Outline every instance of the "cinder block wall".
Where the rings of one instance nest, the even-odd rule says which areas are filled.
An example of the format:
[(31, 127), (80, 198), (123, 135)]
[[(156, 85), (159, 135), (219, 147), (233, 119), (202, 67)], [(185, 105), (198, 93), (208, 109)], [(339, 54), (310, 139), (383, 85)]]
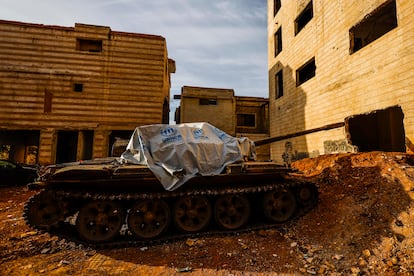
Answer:
[[(310, 1), (306, 0), (287, 1), (281, 0), (281, 7), (275, 17), (273, 11), (274, 0), (268, 0), (268, 53), (270, 116), (270, 136), (278, 136), (315, 128), (338, 122), (343, 122), (345, 117), (395, 105), (400, 105), (404, 113), (404, 125), (406, 137), (414, 141), (414, 93), (412, 93), (414, 82), (414, 18), (411, 14), (414, 10), (414, 2), (407, 0), (396, 0), (398, 27), (356, 52), (350, 55), (350, 29), (385, 2), (385, 0), (368, 0), (364, 1), (354, 0), (345, 1), (339, 0), (326, 1), (322, 0), (312, 0), (313, 17), (299, 33), (295, 35), (295, 20)], [(297, 154), (306, 153), (310, 156), (325, 154), (324, 141), (342, 142), (346, 139), (345, 130), (341, 128), (272, 143), (271, 154), (273, 160), (283, 162), (282, 154), (288, 149)], [(296, 71), (313, 57), (316, 65), (315, 77), (298, 86), (296, 84)], [(275, 74), (283, 68), (284, 95), (276, 100), (275, 92)], [(281, 26), (282, 30), (282, 51), (275, 57), (274, 35)]]

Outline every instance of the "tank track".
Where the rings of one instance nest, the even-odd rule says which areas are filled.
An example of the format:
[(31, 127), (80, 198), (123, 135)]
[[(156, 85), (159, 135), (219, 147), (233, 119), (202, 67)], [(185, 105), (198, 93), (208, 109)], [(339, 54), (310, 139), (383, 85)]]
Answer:
[[(23, 216), (27, 224), (40, 232), (46, 232), (52, 235), (80, 244), (94, 248), (101, 249), (128, 247), (142, 247), (172, 242), (185, 239), (193, 239), (202, 237), (231, 235), (286, 226), (294, 220), (304, 215), (316, 206), (318, 202), (318, 192), (315, 184), (298, 179), (288, 179), (281, 183), (276, 183), (250, 187), (229, 187), (217, 189), (208, 189), (192, 191), (178, 191), (155, 193), (148, 194), (142, 193), (87, 193), (79, 191), (53, 190), (43, 190), (29, 199), (24, 208)], [(36, 198), (40, 196), (44, 193), (52, 193), (55, 200), (59, 202), (72, 201), (81, 201), (88, 202), (98, 200), (104, 200), (124, 202), (131, 202), (148, 199), (170, 199), (187, 196), (218, 196), (228, 194), (238, 194), (249, 195), (281, 189), (287, 189), (292, 190), (297, 189), (303, 185), (310, 185), (315, 194), (314, 198), (310, 202), (305, 205), (299, 204), (295, 214), (288, 221), (281, 223), (271, 223), (263, 221), (253, 224), (248, 224), (236, 230), (230, 230), (215, 228), (208, 228), (200, 232), (194, 233), (181, 233), (176, 231), (167, 235), (148, 240), (138, 240), (131, 234), (118, 235), (117, 239), (100, 243), (90, 243), (79, 238), (76, 231), (75, 226), (70, 223), (67, 218), (67, 214), (62, 214), (59, 223), (54, 224), (49, 227), (39, 227), (33, 223), (28, 210), (29, 210), (32, 204), (36, 203)]]

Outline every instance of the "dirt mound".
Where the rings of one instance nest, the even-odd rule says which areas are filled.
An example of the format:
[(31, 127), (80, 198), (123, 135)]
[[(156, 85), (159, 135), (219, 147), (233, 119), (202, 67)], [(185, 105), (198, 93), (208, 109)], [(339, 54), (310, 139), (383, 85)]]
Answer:
[(414, 155), (398, 153), (371, 152), (327, 155), (296, 161), (293, 166), (304, 173), (298, 176), (310, 179), (317, 184), (320, 193), (318, 206), (304, 216), (277, 229), (257, 231), (231, 236), (208, 237), (140, 248), (129, 248), (98, 250), (88, 248), (34, 231), (25, 224), (22, 215), (24, 202), (35, 192), (21, 188), (0, 188), (0, 275), (7, 275), (74, 275), (111, 275), (137, 275), (141, 274), (172, 275), (184, 272), (193, 275), (270, 275), (285, 273), (312, 275), (414, 275)]
[[(363, 272), (374, 273), (394, 272), (405, 273), (414, 272), (414, 264), (412, 259), (414, 238), (413, 231), (414, 215), (413, 217), (414, 179), (413, 156), (399, 153), (370, 152), (372, 153), (340, 154), (321, 156), (316, 158), (297, 161), (293, 165), (318, 184), (320, 195), (319, 206), (294, 228), (288, 232), (298, 238), (299, 246), (303, 248), (304, 258), (310, 262), (307, 267), (319, 272), (326, 271), (357, 274)], [(307, 256), (308, 252), (313, 252), (311, 262)]]

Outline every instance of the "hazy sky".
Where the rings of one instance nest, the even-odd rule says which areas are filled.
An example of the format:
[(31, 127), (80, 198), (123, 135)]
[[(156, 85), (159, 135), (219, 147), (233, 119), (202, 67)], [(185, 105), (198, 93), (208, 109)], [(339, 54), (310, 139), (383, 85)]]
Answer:
[(268, 97), (267, 70), (267, 25), (266, 0), (37, 0), (0, 0), (0, 19), (54, 25), (73, 27), (75, 23), (109, 26), (112, 30), (119, 31), (160, 35), (166, 38), (169, 57), (176, 61), (177, 71), (172, 76), (172, 85), (171, 94), (179, 94), (183, 85), (235, 89), (235, 95)]

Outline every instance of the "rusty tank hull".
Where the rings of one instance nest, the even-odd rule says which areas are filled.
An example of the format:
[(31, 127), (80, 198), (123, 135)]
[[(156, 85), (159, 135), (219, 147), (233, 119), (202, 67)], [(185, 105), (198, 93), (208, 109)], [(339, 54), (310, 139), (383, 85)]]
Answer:
[(27, 223), (34, 228), (59, 234), (66, 233), (72, 238), (90, 244), (101, 245), (118, 244), (139, 244), (212, 234), (233, 233), (255, 229), (261, 229), (285, 223), (305, 213), (317, 204), (318, 194), (316, 186), (312, 183), (302, 180), (294, 170), (271, 162), (255, 162), (255, 145), (245, 137), (239, 138), (233, 137), (206, 123), (191, 123), (178, 125), (153, 125), (138, 127), (133, 133), (126, 149), (120, 158), (92, 160), (44, 167), (38, 181), (28, 186), (41, 191), (28, 201), (24, 209), (24, 217)]
[(269, 162), (242, 162), (229, 165), (222, 173), (211, 176), (196, 176), (175, 191), (167, 191), (149, 169), (144, 165), (121, 164), (115, 159), (108, 159), (49, 166), (37, 182), (30, 184), (28, 188), (40, 190), (24, 206), (24, 217), (28, 225), (38, 230), (45, 231), (91, 245), (115, 246), (130, 245), (140, 245), (157, 242), (216, 234), (228, 234), (279, 226), (299, 217), (312, 209), (318, 203), (318, 192), (315, 185), (302, 179), (295, 170)]

